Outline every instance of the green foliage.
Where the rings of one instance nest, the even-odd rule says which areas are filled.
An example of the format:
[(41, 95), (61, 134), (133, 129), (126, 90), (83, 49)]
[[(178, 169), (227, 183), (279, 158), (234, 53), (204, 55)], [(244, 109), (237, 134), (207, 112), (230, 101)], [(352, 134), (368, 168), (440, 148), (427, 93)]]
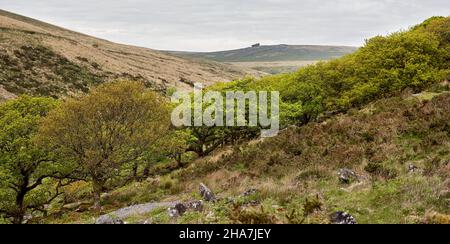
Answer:
[(48, 203), (59, 194), (55, 188), (57, 184), (48, 178), (63, 174), (65, 169), (62, 165), (54, 161), (53, 154), (44, 148), (40, 147), (36, 141), (36, 135), (40, 121), (56, 104), (54, 100), (49, 98), (34, 98), (27, 96), (22, 96), (14, 100), (9, 101), (0, 105), (0, 212), (4, 217), (11, 218), (14, 223), (22, 223), (24, 215), (30, 210), (42, 210), (43, 205)]
[(158, 141), (153, 148), (152, 155), (157, 155), (160, 157), (164, 157), (176, 159), (178, 164), (181, 164), (182, 156), (188, 148), (188, 144), (191, 139), (191, 136), (188, 131), (184, 130), (173, 130), (168, 133), (162, 137)]
[(51, 112), (42, 124), (39, 135), (46, 146), (53, 149), (66, 162), (73, 162), (79, 166), (78, 177), (93, 181), (93, 189), (96, 205), (100, 204), (100, 193), (104, 191), (106, 183), (116, 176), (121, 173), (121, 169), (129, 165), (133, 165), (146, 155), (156, 141), (169, 129), (169, 116), (168, 107), (163, 99), (155, 93), (146, 91), (142, 83), (122, 81), (112, 83), (95, 88), (89, 94), (79, 98), (67, 99), (55, 110)]
[(318, 195), (314, 198), (306, 198), (306, 200), (303, 206), (303, 209), (304, 217), (306, 217), (314, 213), (315, 211), (323, 209), (322, 208), (323, 204), (320, 200)]
[[(250, 103), (250, 99), (245, 99), (242, 103), (245, 108), (245, 113), (243, 113), (243, 118), (238, 117), (237, 108), (239, 103), (237, 99), (229, 100), (235, 103), (233, 108), (234, 114), (234, 125), (229, 125), (224, 118), (223, 121), (223, 126), (209, 126), (205, 125), (201, 126), (195, 126), (187, 128), (188, 133), (190, 134), (188, 150), (195, 152), (201, 157), (206, 156), (219, 147), (228, 144), (236, 144), (240, 142), (255, 138), (259, 134), (261, 127), (257, 125), (250, 125), (250, 108), (255, 109), (257, 112), (259, 108), (258, 105), (251, 107), (249, 107), (255, 104)], [(202, 105), (196, 105), (194, 99), (191, 98), (192, 107), (197, 106), (202, 106), (202, 112), (209, 108), (209, 106), (214, 106), (218, 103), (222, 103), (223, 107), (213, 107), (217, 108), (217, 112), (225, 117), (230, 110), (227, 110), (227, 101), (226, 97), (228, 92), (243, 92), (245, 97), (245, 93), (251, 90), (247, 85), (249, 81), (253, 83), (254, 79), (248, 77), (243, 80), (234, 82), (235, 86), (228, 86), (225, 84), (219, 84), (211, 88), (205, 89), (201, 95), (203, 97), (203, 101)], [(216, 101), (210, 103), (204, 102), (205, 92), (218, 91), (224, 100), (221, 102)], [(192, 125), (196, 119), (197, 114), (192, 111), (191, 116)], [(238, 119), (246, 126), (238, 126)], [(270, 104), (267, 109), (270, 117)], [(212, 116), (213, 120), (217, 114), (213, 114)], [(258, 96), (256, 93), (256, 103), (258, 100)], [(268, 99), (270, 101), (270, 93)]]
[[(164, 98), (145, 90), (143, 85), (132, 82), (118, 82), (101, 86), (85, 96), (65, 99), (58, 107), (52, 99), (23, 96), (0, 106), (0, 223), (11, 220), (15, 223), (22, 223), (24, 214), (45, 212), (44, 206), (60, 194), (60, 188), (69, 181), (67, 177), (87, 180), (64, 186), (64, 201), (73, 202), (84, 200), (94, 193), (95, 202), (111, 208), (152, 201), (163, 201), (166, 195), (175, 195), (182, 200), (184, 190), (193, 186), (191, 180), (204, 177), (224, 194), (254, 185), (261, 186), (260, 193), (247, 197), (238, 197), (233, 205), (224, 199), (215, 204), (205, 204), (205, 212), (189, 212), (177, 220), (169, 219), (164, 207), (144, 216), (155, 223), (167, 223), (177, 221), (183, 223), (325, 223), (329, 212), (340, 210), (350, 211), (360, 223), (377, 223), (414, 222), (409, 216), (426, 214), (428, 208), (445, 214), (430, 214), (425, 221), (438, 224), (448, 221), (448, 182), (450, 155), (448, 148), (450, 138), (450, 96), (439, 83), (449, 74), (449, 18), (432, 18), (406, 32), (395, 33), (386, 37), (374, 37), (355, 53), (340, 59), (303, 68), (295, 73), (264, 77), (260, 79), (247, 78), (229, 83), (216, 85), (210, 89), (224, 93), (228, 91), (281, 91), (281, 120), (284, 127), (291, 125), (277, 137), (247, 144), (248, 140), (257, 136), (260, 128), (220, 127), (200, 127), (178, 130), (169, 130), (168, 111)], [(12, 66), (23, 63), (26, 70), (32, 71), (32, 66), (38, 61), (53, 67), (53, 62), (58, 62), (57, 74), (67, 78), (67, 83), (77, 82), (69, 77), (96, 78), (84, 73), (83, 68), (54, 55), (49, 49), (25, 47), (14, 54), (15, 58), (4, 52), (0, 53), (0, 64)], [(183, 169), (185, 151), (194, 151), (203, 157), (224, 144), (237, 144), (231, 152), (205, 160), (200, 159)], [(178, 162), (171, 174), (142, 181), (137, 175), (142, 169), (144, 177), (150, 176), (149, 165), (165, 163), (174, 158)], [(334, 171), (347, 166), (362, 175), (361, 181), (346, 188), (338, 184)], [(400, 98), (387, 98), (399, 94), (403, 91), (420, 92), (430, 87), (435, 92)], [(419, 166), (421, 174), (408, 174), (404, 165), (411, 162)], [(101, 199), (100, 193), (136, 179), (140, 181), (117, 188)], [(309, 123), (319, 118), (327, 118), (323, 123)], [(71, 213), (62, 216), (68, 219), (76, 217)], [(348, 114), (330, 117), (340, 111)], [(84, 220), (93, 216), (78, 215)], [(367, 180), (367, 174), (373, 175), (372, 181)], [(308, 198), (312, 191), (317, 197)], [(362, 111), (357, 109), (369, 103)]]
[[(385, 37), (379, 36), (368, 40), (365, 45), (354, 53), (329, 62), (323, 62), (303, 68), (295, 73), (264, 77), (258, 80), (251, 78), (246, 78), (228, 83), (217, 84), (207, 90), (220, 91), (223, 95), (228, 91), (279, 91), (282, 99), (280, 106), (280, 116), (282, 128), (291, 125), (304, 125), (321, 117), (360, 107), (374, 100), (399, 94), (406, 89), (418, 92), (430, 87), (444, 80), (450, 72), (448, 30), (442, 26), (449, 26), (450, 18), (437, 18), (428, 20), (427, 22), (406, 32), (398, 32)], [(248, 128), (230, 127), (226, 128), (206, 127), (198, 127), (190, 130), (194, 139), (191, 143), (190, 149), (196, 152), (201, 156), (207, 155), (221, 145), (255, 137), (259, 132), (259, 128)]]
[(166, 94), (168, 96), (172, 96), (177, 90), (175, 87), (171, 87), (167, 89)]
[(395, 33), (386, 37), (378, 36), (367, 41), (365, 45), (354, 53), (329, 62), (323, 62), (303, 68), (293, 74), (265, 77), (259, 80), (245, 79), (225, 84), (218, 85), (212, 88), (220, 91), (229, 90), (255, 90), (280, 91), (282, 99), (281, 117), (285, 124), (305, 124), (315, 119), (324, 112), (330, 113), (349, 110), (353, 107), (359, 107), (375, 99), (392, 96), (407, 88), (417, 92), (445, 79), (450, 72), (449, 32), (450, 18), (433, 18), (414, 28), (409, 31)]

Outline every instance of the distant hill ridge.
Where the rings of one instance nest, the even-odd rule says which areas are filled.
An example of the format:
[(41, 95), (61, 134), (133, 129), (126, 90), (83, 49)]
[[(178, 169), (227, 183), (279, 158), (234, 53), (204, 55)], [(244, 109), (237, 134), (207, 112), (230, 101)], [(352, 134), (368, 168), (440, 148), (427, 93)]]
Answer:
[(256, 44), (249, 47), (240, 49), (214, 52), (180, 52), (174, 51), (168, 52), (181, 56), (186, 56), (198, 58), (208, 59), (221, 62), (261, 62), (284, 61), (317, 60), (327, 60), (340, 57), (354, 52), (358, 47), (340, 46), (303, 45), (288, 45), (284, 44), (278, 45), (262, 45)]

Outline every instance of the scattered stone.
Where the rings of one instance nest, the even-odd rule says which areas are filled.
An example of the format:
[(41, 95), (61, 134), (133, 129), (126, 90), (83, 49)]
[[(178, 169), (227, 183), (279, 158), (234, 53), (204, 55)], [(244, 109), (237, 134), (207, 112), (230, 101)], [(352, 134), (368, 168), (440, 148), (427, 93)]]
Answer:
[(331, 225), (332, 224), (357, 224), (357, 223), (353, 216), (347, 213), (348, 212), (339, 211), (334, 213), (330, 216)]
[(174, 218), (179, 217), (180, 215), (178, 211), (175, 207), (169, 207), (168, 209), (168, 213), (169, 217)]
[(178, 215), (182, 216), (187, 210), (187, 206), (183, 203), (179, 203), (174, 206), (176, 207), (174, 207), (178, 214)]
[(200, 212), (203, 211), (203, 207), (204, 207), (203, 201), (199, 200), (197, 201), (191, 201), (185, 204), (187, 208), (187, 209), (196, 211)]
[(177, 202), (150, 202), (150, 203), (135, 205), (130, 206), (123, 208), (117, 210), (102, 216), (99, 218), (108, 218), (108, 216), (115, 216), (119, 219), (125, 219), (131, 216), (141, 215), (152, 212), (154, 209), (159, 208), (165, 208), (170, 206), (174, 206)]
[(201, 183), (199, 187), (200, 194), (204, 199), (205, 201), (212, 202), (216, 202), (217, 200), (214, 194), (207, 186), (202, 183)]
[(185, 212), (189, 210), (201, 212), (202, 211), (204, 206), (203, 201), (189, 201), (191, 202), (179, 203), (178, 203), (173, 207), (168, 208), (168, 215), (173, 218), (182, 216)]
[(408, 167), (408, 171), (410, 174), (413, 173), (417, 172), (419, 169), (418, 167), (412, 164), (409, 164)]
[(104, 216), (100, 216), (95, 222), (95, 224), (106, 224), (110, 225), (115, 224), (124, 224), (124, 222), (120, 219), (118, 217), (114, 217), (110, 215), (102, 215)]
[(27, 214), (23, 217), (22, 224), (27, 224), (32, 220), (33, 216), (31, 214)]
[(250, 189), (249, 189), (243, 193), (242, 194), (243, 197), (247, 197), (255, 194), (259, 192), (258, 191), (257, 189), (252, 188)]
[(339, 181), (344, 184), (348, 184), (355, 180), (358, 180), (358, 178), (357, 174), (353, 171), (349, 169), (345, 168), (338, 170)]

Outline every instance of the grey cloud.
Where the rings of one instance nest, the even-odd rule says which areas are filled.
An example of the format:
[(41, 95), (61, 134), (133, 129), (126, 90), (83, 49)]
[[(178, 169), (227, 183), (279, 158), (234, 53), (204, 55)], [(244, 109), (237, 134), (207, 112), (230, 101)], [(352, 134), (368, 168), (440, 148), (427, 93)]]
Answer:
[(268, 44), (286, 43), (291, 44), (322, 44), (345, 45), (361, 45), (365, 39), (378, 34), (384, 34), (406, 28), (434, 15), (448, 15), (450, 8), (450, 2), (446, 0), (324, 0), (320, 1), (306, 0), (142, 0), (121, 1), (117, 0), (99, 0), (95, 1), (85, 0), (72, 1), (50, 0), (0, 0), (0, 8), (46, 21), (71, 29), (114, 41), (160, 49), (209, 51), (238, 48), (257, 42)]

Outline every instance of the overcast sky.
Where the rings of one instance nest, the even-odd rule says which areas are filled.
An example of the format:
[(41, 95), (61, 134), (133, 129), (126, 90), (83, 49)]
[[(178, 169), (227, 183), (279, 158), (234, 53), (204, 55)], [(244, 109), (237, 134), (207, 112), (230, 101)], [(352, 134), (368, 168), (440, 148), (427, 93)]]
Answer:
[(450, 12), (450, 0), (284, 0), (118, 0), (78, 0), (74, 1), (52, 0), (0, 0), (0, 8), (31, 17), (70, 29), (117, 42), (148, 47), (153, 49), (203, 51), (224, 50), (245, 47), (257, 42), (264, 44), (319, 44), (360, 46), (366, 38), (381, 34), (385, 34), (409, 27), (435, 15), (448, 16)]

